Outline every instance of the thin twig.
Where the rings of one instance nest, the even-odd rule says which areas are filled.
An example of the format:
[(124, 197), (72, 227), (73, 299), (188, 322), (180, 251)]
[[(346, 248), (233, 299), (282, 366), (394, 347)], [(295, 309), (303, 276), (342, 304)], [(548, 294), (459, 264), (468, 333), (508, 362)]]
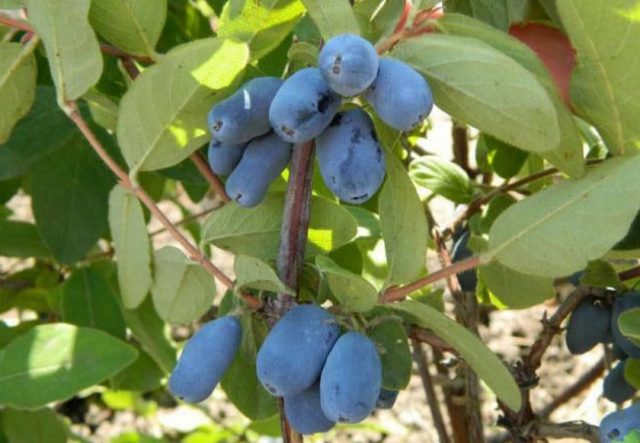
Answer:
[[(172, 236), (187, 252), (192, 260), (202, 265), (205, 270), (229, 289), (234, 288), (234, 282), (210, 261), (206, 255), (189, 241), (166, 216), (159, 208), (150, 196), (140, 187), (134, 185), (125, 171), (111, 158), (79, 112), (75, 102), (69, 103), (71, 110), (69, 117), (75, 124), (95, 151), (103, 161), (119, 179), (121, 185), (136, 195), (140, 200), (162, 224)], [(248, 294), (242, 294), (242, 297), (249, 306), (255, 309), (261, 308), (262, 304), (258, 299)]]
[(634, 279), (640, 277), (640, 266), (636, 266), (636, 267), (631, 268), (621, 272), (618, 275), (621, 281), (626, 281)]
[[(198, 219), (199, 218), (209, 214), (220, 208), (220, 206), (215, 206), (217, 207), (212, 207), (185, 217), (178, 221), (173, 223), (174, 226), (180, 226), (182, 225)], [(167, 231), (166, 227), (163, 227), (149, 233), (149, 236), (153, 237)]]
[[(293, 149), (289, 180), (286, 193), (282, 227), (280, 233), (280, 243), (277, 261), (277, 267), (279, 278), (288, 286), (297, 292), (299, 285), (299, 276), (303, 265), (308, 233), (312, 188), (314, 148), (314, 142), (310, 141), (297, 146)], [(289, 310), (295, 302), (295, 298), (287, 294), (278, 294), (277, 298), (267, 305), (268, 314), (272, 322)], [(285, 415), (283, 401), (279, 401), (279, 407), (281, 427), (284, 443), (299, 443), (303, 442), (303, 437), (292, 429)]]
[(585, 373), (573, 384), (563, 391), (550, 403), (543, 408), (537, 415), (542, 418), (547, 418), (559, 407), (578, 395), (590, 386), (601, 377), (605, 370), (606, 365), (605, 358), (601, 358), (591, 369)]
[(206, 162), (202, 157), (199, 152), (195, 151), (190, 157), (191, 160), (201, 174), (207, 181), (211, 187), (220, 198), (223, 202), (229, 202), (230, 199), (225, 190), (224, 184), (222, 182), (219, 177), (215, 174), (213, 172)]
[[(477, 374), (468, 365), (464, 364), (460, 368), (465, 381), (466, 417), (469, 442), (484, 441), (480, 394), (480, 384)], [(454, 299), (455, 311), (458, 322), (462, 324), (465, 328), (475, 335), (479, 337), (478, 326), (478, 309), (477, 300), (474, 294), (465, 294), (462, 290), (458, 279), (457, 274), (451, 274), (446, 278), (448, 288)], [(452, 261), (445, 244), (436, 228), (434, 231), (434, 238), (441, 263), (444, 269), (452, 265)]]
[(416, 326), (412, 326), (409, 334), (410, 338), (416, 341), (427, 344), (444, 352), (452, 353), (453, 354), (457, 354), (457, 351), (448, 343), (443, 340), (437, 335), (430, 331)]
[(16, 29), (27, 32), (33, 32), (33, 28), (27, 23), (21, 20), (14, 19), (10, 17), (0, 14), (0, 24)]
[(429, 363), (425, 352), (420, 342), (416, 339), (412, 339), (413, 356), (414, 360), (418, 366), (418, 370), (420, 375), (428, 405), (429, 405), (434, 425), (438, 434), (440, 443), (449, 443), (450, 439), (444, 421), (437, 396), (433, 384), (433, 379), (429, 371)]
[(437, 281), (447, 278), (451, 275), (463, 272), (477, 267), (480, 263), (480, 258), (476, 256), (452, 264), (428, 275), (410, 284), (400, 287), (393, 287), (386, 290), (380, 297), (380, 303), (388, 303), (401, 300), (405, 298), (411, 293)]

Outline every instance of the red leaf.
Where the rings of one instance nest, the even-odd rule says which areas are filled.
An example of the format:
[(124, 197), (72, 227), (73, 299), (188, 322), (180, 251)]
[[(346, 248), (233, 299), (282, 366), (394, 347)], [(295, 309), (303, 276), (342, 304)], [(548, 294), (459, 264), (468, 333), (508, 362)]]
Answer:
[(567, 36), (560, 30), (554, 27), (540, 23), (529, 22), (510, 25), (509, 33), (533, 50), (550, 72), (555, 82), (560, 95), (567, 105), (570, 106), (570, 96), (569, 91), (571, 75), (576, 63), (575, 52)]

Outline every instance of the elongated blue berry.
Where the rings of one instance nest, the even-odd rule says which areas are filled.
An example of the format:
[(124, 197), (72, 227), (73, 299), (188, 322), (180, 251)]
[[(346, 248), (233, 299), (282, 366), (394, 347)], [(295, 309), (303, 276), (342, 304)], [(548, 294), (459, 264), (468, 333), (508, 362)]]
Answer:
[(240, 161), (247, 145), (246, 143), (238, 144), (226, 144), (216, 140), (211, 140), (208, 151), (208, 160), (211, 170), (216, 174), (225, 176), (230, 174)]
[(322, 372), (320, 382), (321, 404), (324, 413), (331, 421), (356, 423), (365, 419), (374, 409), (380, 394), (382, 373), (381, 362), (375, 346), (372, 341), (363, 335), (355, 332), (349, 332), (340, 337), (329, 354)]
[(328, 83), (331, 89), (343, 96), (349, 97), (357, 95), (366, 90), (375, 80), (378, 70), (378, 58), (375, 48), (366, 40), (356, 35), (350, 34), (344, 34), (332, 38), (325, 44), (319, 55), (319, 67), (323, 76)]
[(379, 70), (376, 79), (366, 93), (366, 99), (374, 108), (379, 117), (390, 126), (399, 130), (408, 131), (418, 126), (431, 112), (433, 105), (433, 100), (431, 90), (426, 80), (417, 72), (407, 64), (397, 60), (385, 58), (379, 60)]
[(306, 68), (297, 72), (287, 79), (273, 99), (269, 112), (269, 117), (272, 127), (281, 138), (292, 143), (298, 143), (310, 140), (319, 135), (330, 124), (340, 105), (341, 100), (338, 94), (331, 90), (317, 68)]
[(238, 350), (242, 336), (241, 325), (237, 318), (230, 316), (225, 316), (208, 323), (198, 330), (187, 342), (169, 380), (169, 390), (175, 396), (187, 402), (194, 403), (200, 402), (208, 398), (223, 375), (232, 362)]
[(241, 160), (228, 178), (225, 187), (227, 193), (232, 200), (245, 207), (252, 207), (258, 205), (264, 198), (270, 184), (279, 176), (289, 163), (291, 156), (291, 144), (280, 139), (276, 134), (272, 132), (251, 141), (246, 148)]
[(372, 121), (364, 111), (358, 109), (338, 114), (330, 126), (316, 140), (317, 155), (319, 168), (324, 181), (328, 188), (343, 201), (355, 204), (361, 204), (368, 200), (378, 191), (385, 177), (385, 162), (383, 153), (377, 140)]
[(319, 377), (327, 356), (339, 334), (339, 327), (335, 317), (321, 307), (310, 305), (298, 305), (282, 317), (267, 336), (260, 349), (257, 356), (257, 376), (265, 388), (274, 395), (284, 397), (299, 393), (310, 387)]
[(268, 115), (271, 102), (282, 84), (282, 80), (274, 77), (260, 77), (248, 81), (231, 96), (213, 106), (208, 117), (208, 124), (213, 138), (227, 144), (233, 144), (244, 143), (271, 130)]
[(328, 419), (322, 411), (320, 403), (320, 397), (319, 382), (316, 382), (309, 388), (301, 392), (284, 398), (285, 410), (285, 414), (295, 431), (302, 434), (311, 434), (329, 431), (336, 423)]
[(616, 411), (606, 416), (602, 421), (599, 428), (601, 443), (623, 442), (633, 432), (640, 434), (640, 402), (620, 411)]

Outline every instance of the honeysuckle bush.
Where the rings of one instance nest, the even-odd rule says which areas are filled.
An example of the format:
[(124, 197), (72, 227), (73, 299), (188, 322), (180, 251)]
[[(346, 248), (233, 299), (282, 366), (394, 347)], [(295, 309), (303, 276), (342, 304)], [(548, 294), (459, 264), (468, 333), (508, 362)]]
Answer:
[[(529, 404), (521, 395), (522, 375), (483, 344), (464, 315), (456, 321), (444, 313), (443, 293), (430, 285), (447, 276), (455, 293), (457, 272), (476, 268), (478, 286), (462, 296), (499, 309), (527, 309), (557, 295), (554, 283), (582, 270), (581, 286), (624, 293), (634, 287), (640, 248), (640, 5), (634, 0), (487, 1), (319, 0), (0, 0), (0, 256), (22, 260), (17, 272), (0, 264), (0, 311), (23, 314), (0, 322), (0, 441), (46, 441), (30, 434), (36, 422), (49, 443), (71, 439), (59, 406), (72, 397), (117, 391), (162, 393), (182, 344), (168, 333), (171, 326), (188, 325), (195, 329), (213, 313), (237, 315), (244, 329), (240, 351), (220, 383), (233, 406), (252, 421), (277, 420), (278, 402), (257, 382), (255, 356), (270, 327), (294, 302), (323, 304), (339, 317), (343, 329), (356, 329), (373, 339), (382, 358), (382, 388), (397, 391), (407, 387), (411, 372), (410, 331), (428, 331), (443, 340), (496, 396), (513, 434), (537, 417), (515, 413)], [(209, 172), (203, 159), (211, 136), (206, 122), (209, 110), (252, 78), (266, 75), (284, 78), (315, 64), (323, 42), (344, 33), (359, 34), (375, 45), (380, 55), (407, 63), (428, 80), (436, 105), (458, 123), (478, 129), (475, 169), (458, 152), (449, 159), (423, 153), (419, 140), (429, 136), (429, 122), (407, 132), (395, 130), (373, 115), (377, 139), (384, 149), (386, 177), (381, 190), (362, 206), (347, 205), (328, 190), (314, 167), (309, 205), (291, 205), (296, 185), (305, 186), (305, 172), (290, 166), (270, 187), (263, 202), (249, 210), (227, 200), (220, 179)], [(445, 242), (467, 230), (471, 256), (441, 270), (426, 268), (427, 250), (438, 252), (449, 265)], [(309, 206), (308, 239), (294, 247), (305, 259), (299, 270), (279, 246), (298, 221)], [(435, 195), (467, 208), (450, 226), (434, 226), (429, 205)], [(619, 330), (631, 341), (640, 339), (640, 309), (632, 309), (619, 316)], [(208, 259), (214, 246), (235, 254), (235, 282)], [(194, 204), (213, 196), (221, 206), (204, 214), (192, 214), (178, 197), (182, 188)], [(158, 247), (147, 226), (153, 217), (175, 238), (177, 246)], [(15, 195), (28, 196), (34, 219), (22, 219), (6, 205)], [(166, 200), (178, 206), (186, 222), (173, 225), (156, 204)], [(640, 366), (631, 358), (624, 373), (626, 382), (640, 389)], [(342, 108), (369, 107), (362, 96), (343, 100)], [(566, 319), (575, 304), (560, 312), (557, 321)], [(313, 152), (310, 144), (293, 148)]]

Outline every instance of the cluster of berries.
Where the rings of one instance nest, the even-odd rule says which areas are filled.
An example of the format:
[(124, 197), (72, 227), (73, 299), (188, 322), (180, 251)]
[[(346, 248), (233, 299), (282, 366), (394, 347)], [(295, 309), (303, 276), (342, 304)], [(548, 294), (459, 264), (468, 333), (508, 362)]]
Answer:
[(374, 47), (363, 38), (348, 33), (332, 38), (319, 53), (318, 66), (299, 70), (284, 81), (274, 77), (253, 78), (227, 99), (213, 106), (208, 117), (208, 124), (212, 137), (208, 154), (211, 169), (217, 174), (229, 176), (226, 182), (226, 191), (231, 199), (246, 207), (253, 207), (262, 201), (270, 185), (288, 165), (294, 146), (315, 139), (316, 149), (320, 172), (328, 188), (341, 200), (358, 205), (371, 198), (380, 188), (385, 176), (385, 163), (371, 117), (360, 107), (339, 113), (343, 99), (363, 95), (381, 120), (395, 129), (406, 131), (417, 127), (429, 114), (433, 106), (431, 90), (425, 79), (407, 64), (390, 58), (379, 58)]
[[(328, 431), (338, 422), (356, 423), (362, 421), (377, 408), (384, 409), (392, 408), (399, 392), (382, 389), (382, 364), (375, 344), (363, 334), (356, 332), (347, 332), (341, 335), (337, 319), (323, 308), (313, 305), (298, 305), (281, 318), (267, 336), (257, 355), (256, 367), (258, 379), (272, 395), (284, 398), (285, 413), (293, 428), (299, 433), (308, 434)], [(234, 359), (241, 343), (242, 331), (239, 321), (234, 316), (226, 316), (206, 324), (187, 342), (169, 381), (169, 390), (177, 397), (189, 402), (201, 402), (209, 396)]]

